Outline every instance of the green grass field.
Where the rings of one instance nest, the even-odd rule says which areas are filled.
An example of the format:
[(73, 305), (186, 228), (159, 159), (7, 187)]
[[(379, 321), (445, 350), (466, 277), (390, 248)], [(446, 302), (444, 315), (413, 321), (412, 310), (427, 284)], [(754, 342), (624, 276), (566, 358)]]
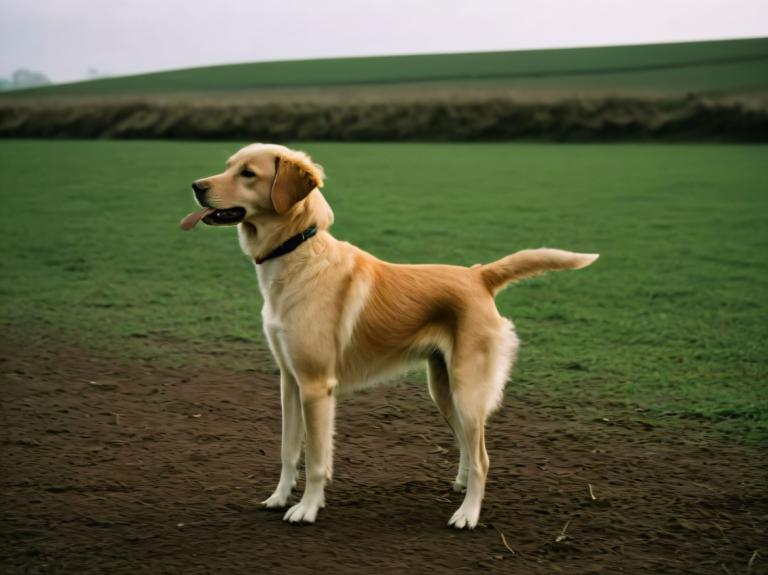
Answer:
[[(541, 398), (552, 404), (623, 404), (662, 413), (713, 419), (723, 431), (744, 439), (768, 437), (767, 338), (768, 150), (765, 146), (320, 144), (297, 144), (314, 155), (329, 173), (325, 192), (336, 212), (335, 234), (389, 260), (404, 262), (447, 262), (466, 265), (493, 260), (521, 248), (547, 246), (603, 254), (597, 265), (584, 270), (555, 273), (516, 285), (498, 297), (500, 311), (514, 320), (524, 344), (507, 393)], [(5, 337), (33, 339), (41, 334), (125, 358), (179, 365), (271, 369), (259, 325), (260, 298), (252, 265), (240, 254), (233, 229), (199, 228), (187, 235), (178, 230), (178, 220), (193, 208), (189, 182), (218, 170), (239, 144), (217, 143), (1, 141), (0, 177), (5, 205), (1, 315)]]
[(24, 91), (8, 95), (33, 96), (95, 95), (221, 92), (272, 88), (326, 88), (355, 85), (459, 84), (464, 87), (498, 85), (524, 89), (564, 91), (582, 89), (605, 91), (618, 90), (635, 90), (660, 92), (716, 91), (739, 92), (768, 89), (768, 38), (628, 46), (476, 53), (344, 58), (315, 60), (248, 63), (167, 71), (155, 73), (95, 80)]

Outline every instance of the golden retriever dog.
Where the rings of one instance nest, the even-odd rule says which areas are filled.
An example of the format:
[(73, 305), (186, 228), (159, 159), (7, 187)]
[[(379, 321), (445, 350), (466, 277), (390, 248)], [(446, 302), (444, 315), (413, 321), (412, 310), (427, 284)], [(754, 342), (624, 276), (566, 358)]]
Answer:
[(454, 489), (466, 492), (463, 502), (448, 522), (452, 527), (473, 529), (478, 523), (489, 464), (484, 441), (485, 419), (498, 407), (519, 344), (511, 322), (499, 315), (493, 297), (510, 282), (551, 270), (578, 269), (593, 263), (599, 256), (551, 249), (523, 250), (486, 265), (467, 267), (447, 265), (404, 265), (388, 263), (329, 234), (334, 215), (321, 190), (325, 172), (304, 153), (272, 144), (252, 144), (233, 154), (223, 172), (193, 183), (194, 194), (202, 209), (183, 218), (180, 226), (187, 231), (201, 220), (208, 225), (237, 225), (241, 250), (254, 262), (263, 299), (262, 320), (269, 345), (280, 370), (282, 414), (282, 471), (275, 491), (262, 503), (268, 508), (286, 508), (297, 479), (297, 467), (304, 441), (306, 486), (300, 501), (288, 509), (283, 518), (292, 523), (312, 523), (325, 503), (325, 486), (332, 476), (335, 397), (390, 378), (415, 362), (427, 363), (429, 392), (458, 442), (460, 455)]

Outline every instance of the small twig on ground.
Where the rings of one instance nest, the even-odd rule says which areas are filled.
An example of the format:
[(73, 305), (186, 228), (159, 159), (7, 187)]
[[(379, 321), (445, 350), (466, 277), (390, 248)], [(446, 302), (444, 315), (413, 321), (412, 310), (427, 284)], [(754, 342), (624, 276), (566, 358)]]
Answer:
[(725, 532), (724, 528), (721, 525), (714, 521), (712, 521), (712, 524), (722, 533), (720, 534), (724, 534)]
[(555, 538), (555, 542), (561, 542), (568, 538), (568, 535), (566, 534), (568, 527), (570, 523), (569, 519), (565, 524), (559, 535)]
[(725, 564), (721, 563), (721, 567), (724, 572), (728, 575), (733, 575), (731, 571), (727, 568)]
[(433, 445), (436, 449), (435, 453), (448, 453), (448, 450), (439, 445), (425, 435), (423, 434), (419, 434), (419, 438), (420, 436), (424, 441)]
[(508, 543), (504, 534), (499, 528), (494, 525), (493, 524), (494, 529), (498, 532), (501, 538), (501, 540), (503, 544), (512, 555), (516, 555), (516, 553), (511, 547)]
[(369, 408), (368, 411), (376, 411), (382, 409), (392, 409), (399, 413), (402, 413), (401, 409), (396, 406), (389, 404), (382, 404)]
[(751, 573), (752, 567), (754, 563), (754, 562), (759, 555), (758, 551), (756, 550), (755, 550), (752, 555), (747, 565), (747, 569), (746, 570), (748, 574)]
[(587, 483), (590, 497), (593, 501), (596, 500), (596, 496), (594, 494), (592, 486), (590, 483)]
[(704, 484), (691, 481), (689, 483), (698, 487), (700, 487), (706, 489), (710, 491), (716, 491), (716, 489)]

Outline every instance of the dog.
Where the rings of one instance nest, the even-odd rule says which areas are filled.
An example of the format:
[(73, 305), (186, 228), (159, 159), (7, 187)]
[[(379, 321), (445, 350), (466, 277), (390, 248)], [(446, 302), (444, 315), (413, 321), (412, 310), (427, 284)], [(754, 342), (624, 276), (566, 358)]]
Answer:
[(307, 154), (275, 144), (253, 144), (241, 149), (227, 160), (225, 172), (193, 182), (194, 197), (202, 208), (181, 220), (182, 230), (192, 229), (200, 220), (209, 225), (237, 225), (241, 250), (254, 262), (264, 302), (262, 312), (263, 327), (272, 353), (280, 369), (282, 417), (281, 474), (275, 491), (262, 503), (268, 508), (286, 508), (297, 479), (297, 468), (304, 440), (306, 485), (300, 501), (288, 509), (283, 518), (290, 523), (313, 523), (325, 502), (325, 486), (332, 476), (335, 403), (337, 395), (387, 380), (415, 362), (426, 362), (430, 395), (456, 438), (461, 453), (453, 489), (465, 493), (462, 504), (449, 520), (450, 527), (472, 529), (478, 524), (489, 465), (484, 439), (485, 420), (498, 406), (519, 345), (512, 322), (502, 317), (495, 306), (494, 295), (511, 282), (552, 270), (576, 269), (591, 265), (599, 256), (544, 248), (520, 251), (489, 264), (466, 267), (447, 265), (405, 265), (388, 263), (329, 234), (335, 216), (322, 193), (325, 173)]

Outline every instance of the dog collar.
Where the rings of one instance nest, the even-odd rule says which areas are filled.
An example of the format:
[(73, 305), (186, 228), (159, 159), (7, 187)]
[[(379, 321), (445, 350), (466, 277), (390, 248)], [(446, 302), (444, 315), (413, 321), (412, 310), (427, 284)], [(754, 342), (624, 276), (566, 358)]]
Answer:
[(308, 228), (298, 234), (293, 236), (280, 245), (264, 257), (255, 257), (254, 260), (256, 264), (260, 264), (266, 261), (292, 252), (304, 242), (314, 236), (317, 232), (317, 226), (313, 224)]

